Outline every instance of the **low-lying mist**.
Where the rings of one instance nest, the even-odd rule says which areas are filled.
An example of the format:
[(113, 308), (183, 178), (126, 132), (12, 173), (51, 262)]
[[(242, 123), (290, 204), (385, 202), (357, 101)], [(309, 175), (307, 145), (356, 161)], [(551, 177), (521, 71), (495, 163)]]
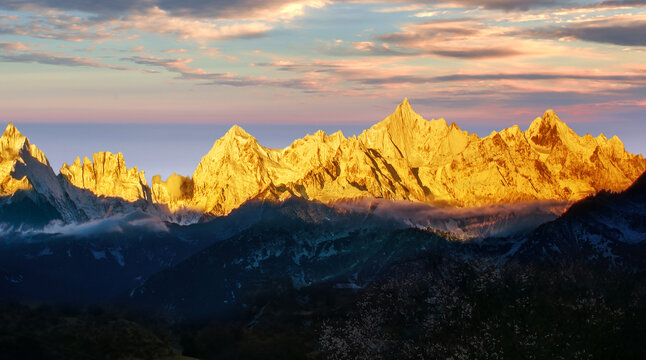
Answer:
[(49, 223), (40, 229), (33, 228), (25, 229), (12, 227), (6, 224), (0, 226), (0, 234), (10, 237), (30, 237), (38, 235), (52, 235), (69, 236), (81, 238), (87, 238), (102, 234), (117, 233), (125, 233), (129, 231), (146, 232), (168, 232), (169, 230), (166, 223), (156, 216), (140, 212), (133, 212), (126, 214), (117, 214), (103, 218), (89, 220), (85, 222), (73, 223), (65, 223), (60, 220), (54, 220)]
[[(557, 201), (542, 201), (495, 205), (469, 208), (443, 207), (406, 201), (397, 201), (382, 199), (360, 199), (358, 200), (345, 200), (322, 206), (330, 208), (339, 215), (333, 222), (343, 218), (345, 214), (363, 214), (373, 216), (398, 223), (403, 227), (414, 227), (448, 232), (461, 239), (508, 236), (529, 231), (546, 222), (554, 220), (566, 210), (570, 203)], [(80, 238), (86, 238), (102, 234), (109, 234), (134, 232), (139, 233), (150, 233), (169, 232), (169, 224), (174, 223), (191, 226), (199, 222), (197, 218), (186, 221), (166, 221), (170, 218), (139, 211), (114, 215), (79, 223), (66, 223), (60, 220), (54, 220), (41, 228), (16, 228), (8, 224), (0, 224), (0, 234), (10, 237), (20, 238), (40, 235), (69, 236)], [(259, 220), (245, 215), (243, 222), (251, 224)], [(257, 206), (257, 204), (248, 203), (228, 216), (235, 216), (238, 211), (244, 211), (245, 206)]]
[(396, 220), (410, 227), (427, 228), (448, 232), (463, 239), (497, 236), (508, 236), (532, 230), (542, 224), (555, 219), (563, 213), (570, 204), (569, 202), (555, 201), (540, 201), (494, 205), (468, 208), (440, 207), (406, 201), (397, 201), (381, 199), (363, 199), (359, 200), (347, 200), (334, 203), (333, 207), (341, 211), (366, 212), (385, 219)]

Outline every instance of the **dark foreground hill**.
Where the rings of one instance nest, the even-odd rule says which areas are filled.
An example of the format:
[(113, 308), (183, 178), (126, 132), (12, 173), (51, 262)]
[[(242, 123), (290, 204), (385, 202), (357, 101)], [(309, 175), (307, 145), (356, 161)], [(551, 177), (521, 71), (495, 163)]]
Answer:
[[(621, 193), (603, 192), (578, 202), (559, 218), (530, 232), (510, 237), (463, 241), (430, 229), (408, 228), (368, 214), (339, 214), (322, 205), (302, 201), (259, 205), (233, 222), (198, 224), (202, 228), (183, 227), (165, 232), (185, 241), (228, 230), (228, 235), (202, 243), (142, 279), (142, 283), (118, 293), (100, 309), (88, 309), (81, 303), (73, 307), (8, 305), (4, 308), (0, 336), (2, 346), (16, 356), (38, 348), (37, 358), (160, 358), (182, 354), (197, 358), (258, 359), (291, 358), (314, 359), (419, 359), (480, 359), (507, 358), (547, 359), (646, 358), (642, 342), (646, 335), (646, 179), (643, 174), (632, 187)], [(146, 247), (163, 253), (164, 245), (178, 243), (162, 238), (137, 250), (143, 260)], [(141, 234), (142, 244), (154, 238)], [(4, 284), (3, 295), (13, 289)]]

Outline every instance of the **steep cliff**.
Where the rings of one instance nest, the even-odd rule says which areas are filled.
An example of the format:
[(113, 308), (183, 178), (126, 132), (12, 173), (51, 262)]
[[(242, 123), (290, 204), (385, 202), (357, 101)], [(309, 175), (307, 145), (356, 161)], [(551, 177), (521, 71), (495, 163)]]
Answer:
[[(46, 217), (59, 218), (68, 221), (73, 221), (79, 219), (79, 214), (74, 203), (69, 200), (69, 196), (61, 185), (59, 179), (53, 171), (45, 155), (10, 123), (0, 139), (0, 194), (2, 206), (10, 205), (14, 214), (3, 212), (2, 216), (11, 218), (16, 214), (18, 222), (30, 217), (35, 210), (48, 208)], [(20, 196), (16, 198), (12, 196), (19, 192)]]
[(19, 190), (27, 190), (33, 188), (33, 184), (25, 173), (24, 168), (28, 162), (35, 161), (47, 167), (49, 163), (44, 154), (34, 145), (30, 144), (29, 140), (10, 122), (6, 128), (0, 139), (0, 195), (10, 195)]
[(86, 156), (82, 164), (78, 156), (72, 165), (63, 164), (60, 173), (73, 185), (79, 188), (89, 190), (96, 195), (110, 197), (118, 197), (131, 202), (139, 200), (151, 200), (150, 190), (147, 186), (144, 171), (138, 171), (136, 166), (130, 169), (126, 168), (125, 161), (122, 153), (113, 154), (109, 152), (99, 152), (94, 154), (91, 162)]

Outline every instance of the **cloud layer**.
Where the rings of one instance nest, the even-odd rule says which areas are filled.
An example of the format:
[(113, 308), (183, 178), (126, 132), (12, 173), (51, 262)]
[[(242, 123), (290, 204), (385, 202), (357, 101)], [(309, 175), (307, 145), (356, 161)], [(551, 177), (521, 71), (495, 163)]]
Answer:
[(646, 46), (646, 17), (640, 17), (630, 16), (587, 21), (579, 23), (568, 24), (563, 26), (555, 26), (530, 30), (527, 34), (533, 36), (560, 39), (568, 39), (610, 44), (626, 46)]
[(63, 11), (81, 11), (103, 17), (113, 17), (146, 13), (152, 10), (162, 11), (173, 16), (195, 18), (238, 19), (288, 19), (302, 14), (309, 7), (322, 7), (327, 1), (321, 0), (297, 0), (293, 1), (273, 0), (191, 0), (184, 1), (172, 0), (125, 0), (103, 1), (53, 0), (37, 0), (28, 2), (16, 0), (0, 0), (0, 8), (14, 10), (53, 9)]
[[(351, 121), (374, 121), (373, 115), (387, 112), (386, 106), (407, 97), (416, 99), (435, 115), (461, 120), (504, 114), (509, 118), (530, 119), (555, 103), (577, 121), (587, 121), (598, 113), (635, 118), (643, 108), (646, 41), (646, 6), (643, 1), (461, 0), (444, 1), (368, 0), (252, 0), (210, 1), (142, 0), (120, 1), (37, 0), (33, 1), (0, 0), (0, 60), (4, 67), (2, 90), (14, 97), (1, 100), (6, 120), (41, 119), (63, 108), (73, 118), (126, 118), (149, 111), (145, 119), (179, 117), (239, 121), (290, 117), (307, 119), (329, 113), (332, 121), (347, 113)], [(351, 110), (352, 105), (370, 108), (371, 114)], [(264, 110), (252, 111), (247, 102), (260, 103)], [(50, 82), (34, 74), (49, 74), (57, 80)], [(298, 115), (281, 109), (300, 106)], [(51, 87), (58, 89), (51, 97), (43, 95)], [(319, 105), (339, 112), (320, 111)], [(83, 82), (83, 90), (74, 86)]]

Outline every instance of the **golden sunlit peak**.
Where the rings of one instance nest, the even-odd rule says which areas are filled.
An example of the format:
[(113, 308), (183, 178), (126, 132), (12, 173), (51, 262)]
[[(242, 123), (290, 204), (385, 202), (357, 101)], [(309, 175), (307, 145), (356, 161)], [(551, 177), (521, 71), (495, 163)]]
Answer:
[(26, 176), (22, 177), (14, 178), (15, 162), (27, 163), (25, 159), (31, 158), (39, 162), (44, 165), (49, 166), (49, 163), (44, 154), (34, 145), (30, 144), (28, 139), (10, 122), (0, 138), (0, 195), (13, 194), (15, 191), (28, 189), (32, 186), (30, 181)]
[(405, 98), (403, 102), (399, 104), (393, 113), (381, 122), (374, 125), (373, 127), (380, 127), (384, 126), (389, 128), (393, 127), (401, 129), (406, 128), (414, 128), (414, 123), (417, 118), (422, 118), (412, 108), (407, 98)]
[(243, 128), (236, 124), (231, 127), (224, 136), (224, 138), (235, 137), (241, 137), (246, 138), (253, 137), (248, 133), (243, 129)]
[(322, 130), (319, 129), (310, 136), (318, 138), (321, 139), (323, 139), (327, 137), (328, 136), (326, 132)]
[(5, 130), (5, 132), (9, 132), (8, 131), (12, 132), (17, 130), (13, 123), (11, 121), (7, 126)]
[(619, 144), (623, 147), (623, 143), (618, 136), (614, 135), (613, 135), (608, 141), (612, 143)]
[(7, 126), (3, 134), (3, 138), (4, 136), (17, 137), (24, 137), (20, 131), (16, 128), (12, 122), (10, 122)]
[(414, 111), (411, 106), (409, 101), (408, 98), (404, 98), (403, 102), (398, 106), (398, 110), (405, 112), (414, 113)]
[(29, 148), (29, 140), (12, 124), (14, 123), (9, 123), (1, 137), (2, 141), (1, 147), (3, 151), (8, 151), (17, 154), (20, 149), (27, 145)]
[(530, 125), (527, 131), (534, 136), (540, 134), (545, 134), (549, 132), (554, 128), (558, 128), (552, 131), (558, 131), (565, 130), (569, 132), (571, 129), (563, 122), (559, 118), (556, 114), (553, 109), (549, 109), (544, 112), (543, 117), (537, 117)]
[(561, 121), (558, 117), (553, 109), (549, 109), (544, 112), (543, 119), (549, 120), (551, 122), (561, 122)]
[(136, 201), (140, 199), (150, 199), (150, 191), (146, 183), (144, 171), (139, 171), (137, 167), (130, 168), (126, 168), (124, 156), (121, 152), (114, 154), (110, 152), (97, 152), (92, 155), (92, 160), (85, 156), (82, 163), (78, 156), (71, 165), (64, 163), (60, 170), (60, 174), (76, 187), (89, 190), (98, 195), (113, 197), (119, 197), (129, 201)]

